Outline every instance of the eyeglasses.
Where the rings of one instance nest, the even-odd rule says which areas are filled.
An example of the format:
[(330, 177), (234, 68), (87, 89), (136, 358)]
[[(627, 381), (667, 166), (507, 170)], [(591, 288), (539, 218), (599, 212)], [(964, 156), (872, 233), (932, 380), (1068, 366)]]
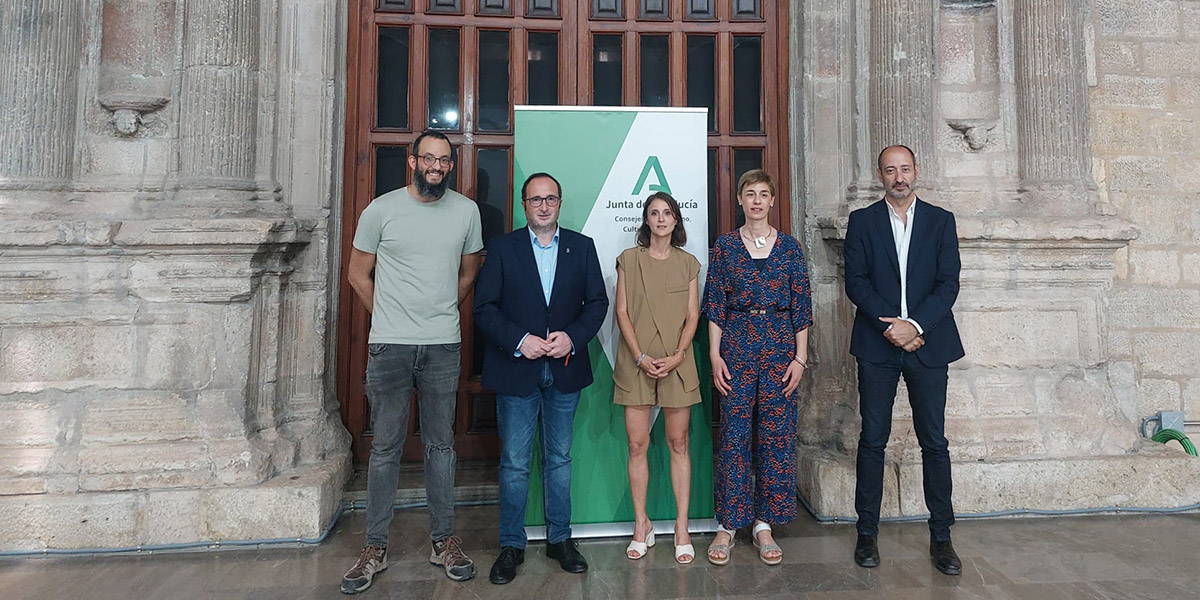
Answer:
[(437, 157), (431, 154), (427, 154), (419, 156), (424, 166), (428, 167), (433, 166), (435, 162), (440, 164), (444, 168), (449, 168), (453, 162), (450, 157)]
[(541, 206), (544, 201), (548, 207), (553, 207), (558, 206), (561, 201), (561, 197), (554, 195), (549, 196), (541, 197), (534, 197), (526, 198), (524, 202), (528, 202), (530, 206), (536, 208)]

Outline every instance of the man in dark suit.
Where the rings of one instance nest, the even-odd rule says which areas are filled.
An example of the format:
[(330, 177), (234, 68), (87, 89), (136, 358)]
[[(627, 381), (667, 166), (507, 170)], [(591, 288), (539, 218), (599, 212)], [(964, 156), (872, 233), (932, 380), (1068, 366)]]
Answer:
[(917, 198), (914, 186), (919, 171), (914, 153), (905, 146), (889, 146), (879, 154), (877, 173), (886, 193), (884, 199), (850, 214), (844, 253), (847, 296), (857, 307), (849, 351), (857, 358), (859, 399), (862, 428), (858, 445), (855, 507), (858, 515), (855, 563), (867, 568), (879, 565), (877, 540), (885, 451), (890, 434), (892, 409), (900, 376), (904, 377), (913, 414), (913, 422), (922, 453), (924, 496), (930, 514), (931, 558), (941, 573), (960, 575), (962, 565), (951, 544), (950, 527), (954, 523), (950, 459), (944, 430), (948, 364), (965, 356), (951, 309), (959, 292), (960, 257), (954, 215)]
[(510, 583), (523, 559), (527, 540), (524, 527), (534, 432), (540, 429), (547, 538), (547, 556), (558, 561), (564, 570), (581, 574), (588, 566), (571, 537), (571, 449), (574, 417), (581, 390), (593, 381), (588, 346), (603, 322), (609, 305), (593, 239), (557, 226), (563, 188), (549, 173), (532, 174), (522, 186), (522, 203), (529, 226), (493, 239), (475, 289), (474, 319), (486, 337), (482, 384), (496, 391), (498, 424), (502, 447), (500, 469), (500, 553), (491, 570), (490, 581), (496, 584)]

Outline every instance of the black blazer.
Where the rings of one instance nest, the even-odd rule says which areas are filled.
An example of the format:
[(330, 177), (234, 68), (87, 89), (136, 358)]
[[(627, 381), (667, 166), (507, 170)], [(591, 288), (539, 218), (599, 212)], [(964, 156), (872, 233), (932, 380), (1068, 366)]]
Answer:
[[(924, 331), (925, 345), (914, 353), (922, 363), (931, 367), (944, 366), (963, 357), (964, 352), (951, 309), (959, 292), (960, 257), (954, 215), (948, 211), (916, 198), (907, 268), (907, 302), (910, 318), (920, 324)], [(886, 202), (881, 200), (865, 208), (854, 211), (850, 215), (844, 250), (846, 295), (857, 306), (849, 350), (853, 356), (872, 362), (884, 362), (894, 357), (899, 350), (882, 335), (888, 325), (878, 317), (897, 317), (900, 313), (900, 280), (899, 265)]]
[[(546, 304), (532, 249), (529, 228), (521, 228), (492, 240), (476, 284), (474, 302), (474, 321), (486, 336), (482, 383), (500, 394), (523, 395), (533, 392), (540, 379), (545, 361), (550, 361), (557, 391), (569, 393), (580, 390), (593, 382), (588, 345), (606, 318), (609, 303), (593, 240), (579, 233), (560, 227), (557, 264), (552, 288), (550, 306)], [(521, 340), (528, 332), (544, 338), (548, 331), (563, 331), (571, 338), (575, 353), (567, 360), (545, 357), (533, 360), (514, 356)]]

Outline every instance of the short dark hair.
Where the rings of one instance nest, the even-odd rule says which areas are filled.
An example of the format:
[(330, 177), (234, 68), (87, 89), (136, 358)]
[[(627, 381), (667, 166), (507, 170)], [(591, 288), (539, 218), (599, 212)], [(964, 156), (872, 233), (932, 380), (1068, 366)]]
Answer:
[(914, 151), (907, 146), (902, 144), (893, 144), (882, 149), (877, 158), (877, 168), (882, 169), (882, 156), (889, 150), (895, 148), (902, 148), (908, 152), (912, 158), (913, 163), (915, 166), (917, 162)]
[(656, 192), (647, 198), (643, 204), (642, 224), (637, 231), (636, 242), (638, 246), (648, 248), (650, 244), (651, 233), (647, 222), (649, 207), (654, 200), (661, 200), (665, 202), (676, 219), (676, 223), (671, 236), (671, 245), (680, 248), (686, 245), (687, 237), (682, 216), (678, 202), (669, 194), (664, 192)]
[(430, 138), (436, 139), (444, 141), (451, 146), (451, 158), (453, 161), (453, 146), (446, 135), (436, 130), (424, 130), (413, 143), (411, 149), (411, 155), (415, 157), (419, 157), (419, 149), (421, 144), (425, 139)]
[(532, 180), (539, 178), (547, 178), (554, 182), (557, 188), (560, 199), (562, 198), (562, 187), (559, 181), (550, 174), (543, 172), (537, 172), (527, 177), (523, 184), (521, 191), (521, 198), (523, 202), (527, 194), (527, 189)]

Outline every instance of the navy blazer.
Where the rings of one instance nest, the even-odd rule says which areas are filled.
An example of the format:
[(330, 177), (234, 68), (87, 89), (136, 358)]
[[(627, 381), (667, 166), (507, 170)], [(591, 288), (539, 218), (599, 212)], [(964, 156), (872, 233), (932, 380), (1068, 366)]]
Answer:
[[(920, 324), (924, 331), (925, 344), (914, 353), (922, 363), (931, 367), (944, 366), (963, 357), (964, 352), (951, 309), (959, 292), (960, 259), (955, 221), (952, 213), (917, 198), (907, 265), (907, 304), (910, 318)], [(886, 201), (881, 200), (850, 214), (844, 249), (846, 295), (857, 306), (849, 350), (853, 356), (872, 362), (885, 362), (895, 357), (900, 350), (885, 338), (883, 333), (889, 325), (878, 317), (897, 317), (900, 313), (900, 281), (899, 264)]]
[[(549, 361), (557, 390), (566, 393), (580, 390), (593, 382), (588, 345), (605, 320), (609, 303), (593, 239), (560, 227), (558, 254), (550, 304), (546, 305), (527, 226), (492, 239), (476, 284), (474, 302), (474, 320), (486, 338), (481, 382), (501, 395), (524, 395), (533, 392), (539, 383), (545, 362)], [(574, 353), (568, 360), (546, 357), (532, 360), (514, 355), (523, 337), (529, 333), (543, 338), (548, 332), (564, 331), (574, 344)]]

